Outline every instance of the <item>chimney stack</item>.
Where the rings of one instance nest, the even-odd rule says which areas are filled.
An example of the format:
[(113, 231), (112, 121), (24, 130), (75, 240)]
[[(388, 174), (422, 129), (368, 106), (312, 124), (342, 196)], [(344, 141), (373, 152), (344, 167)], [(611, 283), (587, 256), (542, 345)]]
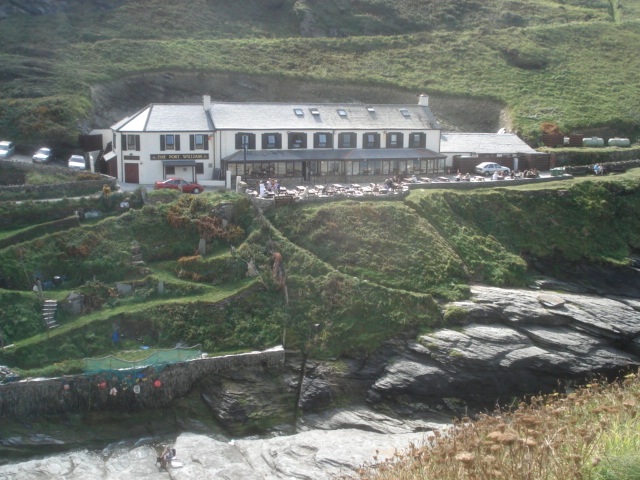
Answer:
[(419, 100), (418, 105), (423, 106), (429, 106), (429, 99), (428, 95), (424, 94), (420, 94), (419, 96)]
[(208, 111), (210, 109), (211, 105), (211, 97), (208, 95), (203, 95), (203, 107), (205, 111)]

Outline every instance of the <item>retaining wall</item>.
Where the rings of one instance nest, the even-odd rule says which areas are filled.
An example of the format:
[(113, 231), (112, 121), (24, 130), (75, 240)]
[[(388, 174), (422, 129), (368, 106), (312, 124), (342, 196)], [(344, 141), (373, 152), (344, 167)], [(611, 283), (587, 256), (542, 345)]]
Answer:
[[(38, 378), (0, 385), (0, 418), (9, 416), (16, 417), (97, 410), (113, 410), (127, 412), (132, 412), (169, 406), (172, 400), (187, 395), (203, 377), (222, 372), (246, 368), (278, 368), (284, 364), (285, 352), (281, 346), (266, 351), (199, 359), (167, 365), (127, 371), (121, 370), (92, 375), (75, 375), (52, 378)], [(139, 386), (139, 393), (135, 392), (134, 386)], [(117, 391), (113, 395), (113, 387)]]

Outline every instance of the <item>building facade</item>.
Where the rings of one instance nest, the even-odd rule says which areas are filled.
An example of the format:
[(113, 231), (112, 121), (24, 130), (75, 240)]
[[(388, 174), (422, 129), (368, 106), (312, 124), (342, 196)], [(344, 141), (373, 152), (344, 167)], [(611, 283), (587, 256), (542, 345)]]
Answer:
[(538, 155), (538, 152), (527, 144), (515, 134), (501, 131), (497, 133), (477, 133), (443, 132), (441, 136), (441, 153), (446, 156), (446, 168), (453, 172), (473, 173), (476, 165), (485, 161), (489, 161), (501, 164), (515, 170), (526, 168), (527, 162), (525, 160), (534, 155)]
[(429, 175), (444, 172), (446, 156), (440, 154), (440, 128), (428, 105), (428, 97), (422, 95), (417, 105), (312, 104), (266, 103), (212, 103), (207, 95), (201, 104), (178, 105), (170, 104), (152, 104), (112, 126), (112, 148), (104, 159), (116, 163), (108, 170), (123, 182), (148, 184), (173, 175), (189, 180), (221, 180), (228, 171), (232, 177), (241, 177), (250, 182), (270, 177), (283, 181), (321, 183), (344, 182), (359, 183), (392, 176)]

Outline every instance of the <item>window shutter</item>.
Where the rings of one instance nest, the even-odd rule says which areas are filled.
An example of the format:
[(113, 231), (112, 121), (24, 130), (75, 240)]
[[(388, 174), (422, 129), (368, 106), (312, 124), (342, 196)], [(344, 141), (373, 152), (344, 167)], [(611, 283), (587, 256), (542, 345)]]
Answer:
[(136, 151), (140, 151), (140, 135), (136, 135), (135, 138), (135, 145)]
[(127, 139), (126, 134), (122, 134), (121, 137), (121, 151), (126, 151), (127, 149)]
[(203, 135), (204, 139), (204, 149), (207, 150), (208, 150), (209, 146), (208, 145), (208, 134), (205, 134)]
[(191, 135), (189, 135), (190, 150), (192, 151), (195, 150), (195, 137), (192, 133)]
[(175, 149), (176, 151), (180, 150), (180, 135), (175, 135)]
[(160, 149), (161, 151), (165, 151), (165, 135), (160, 135)]

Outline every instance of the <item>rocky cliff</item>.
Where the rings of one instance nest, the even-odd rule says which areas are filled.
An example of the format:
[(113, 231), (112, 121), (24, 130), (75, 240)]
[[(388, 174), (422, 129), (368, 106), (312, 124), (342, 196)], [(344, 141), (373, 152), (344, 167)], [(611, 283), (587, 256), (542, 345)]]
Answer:
[[(630, 267), (617, 272), (617, 282), (604, 271), (599, 272), (588, 288), (586, 279), (577, 277), (574, 283), (544, 278), (528, 289), (506, 289), (474, 285), (471, 300), (445, 305), (449, 327), (418, 336), (415, 340), (398, 340), (389, 343), (367, 358), (353, 358), (330, 362), (313, 362), (307, 370), (300, 403), (302, 410), (308, 413), (347, 403), (367, 402), (371, 407), (394, 411), (399, 418), (414, 418), (426, 412), (464, 413), (468, 409), (491, 409), (495, 404), (505, 405), (514, 398), (566, 389), (595, 375), (613, 376), (640, 365), (640, 271)], [(242, 378), (209, 381), (208, 405), (231, 432), (247, 419), (247, 412), (273, 408), (262, 392), (269, 391), (282, 407), (290, 405), (297, 375), (298, 362), (290, 356), (289, 363), (290, 373), (279, 377), (289, 385), (284, 397), (273, 394), (273, 388), (267, 389), (255, 374), (242, 374)], [(217, 388), (225, 383), (230, 388)]]
[[(353, 474), (362, 464), (376, 462), (425, 439), (435, 429), (444, 428), (452, 413), (461, 415), (477, 409), (490, 409), (537, 393), (571, 389), (576, 383), (598, 374), (612, 376), (640, 365), (640, 269), (629, 267), (609, 276), (604, 270), (590, 280), (576, 275), (574, 283), (544, 278), (528, 289), (505, 289), (474, 285), (471, 300), (445, 305), (450, 327), (420, 335), (416, 339), (392, 341), (369, 357), (310, 363), (304, 382), (300, 404), (305, 413), (298, 422), (298, 434), (292, 434), (290, 422), (299, 365), (295, 357), (289, 357), (288, 365), (275, 370), (256, 368), (211, 375), (200, 384), (200, 392), (216, 420), (229, 432), (245, 433), (274, 419), (282, 422), (270, 439), (229, 440), (219, 436), (182, 434), (174, 441), (182, 467), (164, 471), (154, 464), (157, 451), (150, 439), (145, 445), (122, 444), (100, 452), (72, 452), (0, 467), (0, 475), (38, 479), (64, 474), (65, 478), (85, 478), (86, 472), (101, 472), (101, 478), (111, 479), (135, 476), (141, 478), (253, 478), (257, 479), (322, 478)], [(60, 438), (36, 436), (36, 440), (14, 437), (2, 440), (15, 448), (43, 440), (62, 449)], [(335, 408), (340, 405), (368, 403), (367, 407)]]

